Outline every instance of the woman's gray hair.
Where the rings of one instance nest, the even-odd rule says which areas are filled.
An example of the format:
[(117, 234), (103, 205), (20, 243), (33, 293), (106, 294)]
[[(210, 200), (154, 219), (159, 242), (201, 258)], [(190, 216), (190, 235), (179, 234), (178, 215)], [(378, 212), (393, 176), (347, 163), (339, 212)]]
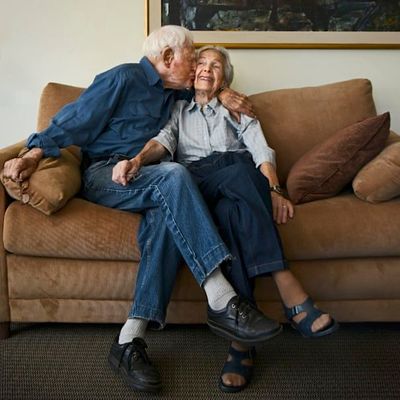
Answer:
[(210, 50), (218, 52), (222, 57), (224, 60), (224, 78), (227, 86), (229, 87), (233, 80), (234, 74), (234, 69), (232, 64), (231, 63), (230, 56), (227, 50), (223, 47), (209, 45), (211, 46), (205, 46), (200, 48), (197, 52), (197, 57), (200, 57), (201, 53), (205, 51)]
[(183, 48), (186, 46), (193, 46), (193, 37), (191, 32), (185, 28), (180, 26), (172, 25), (166, 25), (152, 32), (145, 40), (143, 44), (143, 51), (144, 55), (151, 58), (160, 56), (163, 50), (168, 47), (175, 51)]

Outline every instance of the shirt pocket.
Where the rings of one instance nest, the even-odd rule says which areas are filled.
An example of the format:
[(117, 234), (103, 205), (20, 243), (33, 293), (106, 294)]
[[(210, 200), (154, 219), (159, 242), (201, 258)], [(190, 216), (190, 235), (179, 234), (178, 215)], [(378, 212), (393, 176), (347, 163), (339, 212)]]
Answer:
[(138, 102), (134, 102), (130, 104), (129, 105), (129, 111), (130, 113), (133, 118), (138, 118), (138, 119), (143, 117), (154, 118), (160, 118), (161, 114), (161, 107), (159, 107), (156, 103), (156, 102), (151, 103), (147, 101), (140, 101)]

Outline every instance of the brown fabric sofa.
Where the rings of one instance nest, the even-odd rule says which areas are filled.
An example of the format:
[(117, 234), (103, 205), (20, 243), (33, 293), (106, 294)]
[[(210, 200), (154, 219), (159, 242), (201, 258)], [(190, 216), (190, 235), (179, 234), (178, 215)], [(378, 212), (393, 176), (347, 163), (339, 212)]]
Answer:
[[(51, 216), (47, 216), (31, 207), (11, 199), (0, 184), (0, 204), (2, 239), (0, 246), (0, 333), (3, 338), (9, 336), (9, 322), (124, 322), (131, 304), (140, 254), (136, 240), (141, 215), (104, 208), (74, 196), (62, 209)], [(279, 227), (286, 255), (293, 271), (320, 306), (330, 312), (340, 321), (400, 321), (400, 197), (375, 205), (358, 199), (351, 190), (346, 190), (333, 197), (297, 205), (295, 218), (285, 225)], [(251, 96), (269, 143), (276, 150), (279, 176), (283, 185), (292, 166), (305, 152), (341, 128), (376, 114), (371, 83), (363, 78), (316, 87), (270, 91)], [(168, 321), (174, 323), (201, 323), (205, 321), (206, 311), (205, 297), (186, 267), (182, 266), (168, 311)], [(77, 97), (83, 89), (50, 82), (43, 90), (39, 109), (38, 130), (43, 129), (61, 106)], [(256, 285), (256, 296), (259, 306), (272, 317), (284, 320), (283, 312), (277, 292), (270, 278), (259, 278)], [(0, 163), (17, 155), (23, 143), (19, 143), (0, 151)], [(399, 141), (399, 137), (392, 132), (388, 142)]]

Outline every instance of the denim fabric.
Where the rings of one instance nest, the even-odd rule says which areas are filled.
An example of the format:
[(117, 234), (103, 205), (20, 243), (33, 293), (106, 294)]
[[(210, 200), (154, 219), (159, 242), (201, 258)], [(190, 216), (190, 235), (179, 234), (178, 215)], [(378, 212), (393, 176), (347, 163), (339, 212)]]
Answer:
[(132, 212), (141, 212), (143, 217), (139, 231), (138, 240), (141, 251), (141, 260), (137, 278), (134, 302), (129, 317), (139, 317), (156, 322), (162, 326), (165, 319), (166, 310), (171, 294), (182, 255), (198, 283), (202, 285), (206, 277), (224, 260), (231, 256), (219, 235), (207, 207), (197, 187), (186, 168), (176, 163), (168, 162), (142, 167), (137, 177), (125, 187), (112, 181), (112, 169), (117, 161), (114, 157), (106, 161), (98, 161), (87, 168), (83, 174), (83, 196), (90, 201), (109, 207)]
[(232, 253), (233, 259), (224, 272), (238, 293), (253, 302), (254, 278), (287, 268), (278, 231), (273, 220), (272, 205), (268, 180), (256, 169), (249, 153), (216, 153), (204, 159), (191, 163), (188, 167), (199, 187), (212, 213), (224, 241)]

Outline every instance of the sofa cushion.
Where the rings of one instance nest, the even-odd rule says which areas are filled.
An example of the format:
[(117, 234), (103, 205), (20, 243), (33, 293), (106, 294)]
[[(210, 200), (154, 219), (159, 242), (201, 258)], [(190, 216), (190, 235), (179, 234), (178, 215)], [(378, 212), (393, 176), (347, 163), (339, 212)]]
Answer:
[(356, 196), (363, 200), (375, 203), (389, 200), (400, 195), (400, 142), (396, 142), (388, 146), (376, 157), (360, 170), (354, 179), (352, 185)]
[(362, 167), (382, 150), (389, 135), (390, 119), (389, 112), (378, 116), (369, 118), (363, 121), (349, 126), (340, 130), (334, 135), (313, 148), (304, 155), (295, 163), (290, 172), (287, 181), (287, 187), (290, 198), (296, 204), (334, 196), (342, 190), (354, 177)]
[(286, 224), (279, 224), (278, 229), (281, 236), (285, 254), (288, 260), (332, 259), (366, 257), (383, 257), (400, 256), (400, 198), (377, 204), (373, 204), (360, 200), (352, 193), (342, 193), (334, 197), (302, 204), (295, 206), (295, 213), (294, 218), (289, 220)]
[(141, 258), (136, 238), (141, 219), (140, 214), (130, 213), (97, 205), (79, 198), (73, 198), (58, 212), (49, 217), (31, 207), (18, 202), (12, 202), (6, 210), (4, 221), (3, 236), (5, 249), (11, 253), (30, 256), (81, 259), (104, 260), (130, 260), (137, 261)]
[[(140, 253), (136, 239), (141, 219), (141, 215), (103, 207), (75, 197), (59, 212), (49, 217), (30, 207), (14, 201), (7, 209), (4, 221), (4, 246), (8, 252), (19, 255), (90, 260), (139, 261)], [(296, 206), (295, 217), (287, 223), (277, 226), (281, 235), (286, 257), (290, 260), (298, 260), (357, 257), (400, 256), (400, 198), (378, 204), (373, 204), (360, 200), (353, 194), (341, 194), (332, 198), (306, 203)], [(374, 232), (374, 240), (371, 240), (371, 232)]]
[(342, 128), (375, 115), (376, 111), (372, 95), (372, 86), (369, 80), (363, 79), (355, 79), (347, 81), (313, 87), (286, 89), (265, 92), (249, 96), (261, 124), (269, 145), (276, 150), (278, 175), (281, 183), (285, 183), (290, 169), (299, 158), (316, 145), (322, 142)]
[[(79, 191), (81, 182), (80, 167), (80, 159), (75, 155), (66, 149), (62, 149), (60, 158), (45, 158), (40, 161), (37, 168), (27, 181), (17, 182), (5, 177), (1, 174), (1, 180), (9, 195), (13, 198), (31, 206), (47, 215), (52, 214), (60, 209)], [(20, 156), (29, 150), (25, 148), (20, 151)]]

